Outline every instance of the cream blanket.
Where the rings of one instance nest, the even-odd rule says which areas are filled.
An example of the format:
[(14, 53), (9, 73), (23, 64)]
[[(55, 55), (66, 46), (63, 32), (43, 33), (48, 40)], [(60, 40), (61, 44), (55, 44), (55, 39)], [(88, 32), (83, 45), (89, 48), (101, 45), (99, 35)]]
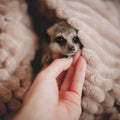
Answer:
[[(0, 0), (0, 120), (4, 120), (1, 118), (1, 114), (2, 115), (6, 116), (5, 113), (12, 113), (19, 109), (22, 105), (22, 101), (30, 86), (32, 82), (33, 78), (33, 73), (31, 65), (31, 61), (34, 59), (34, 55), (36, 51), (36, 44), (37, 38), (33, 30), (27, 11), (27, 5), (24, 1), (12, 0), (13, 1), (5, 0)], [(8, 119), (10, 120), (9, 116)]]
[[(38, 9), (40, 17), (42, 14), (48, 18), (48, 22), (54, 22), (62, 19), (66, 20), (71, 26), (79, 30), (79, 36), (81, 41), (84, 46), (82, 53), (87, 60), (87, 64), (86, 79), (84, 84), (82, 105), (83, 111), (80, 120), (120, 120), (120, 113), (119, 115), (120, 105), (120, 12), (119, 10), (120, 6), (120, 2), (115, 0), (43, 0), (38, 0), (40, 4), (38, 4), (39, 8)], [(31, 24), (30, 19), (27, 12), (27, 4), (22, 0), (11, 0), (13, 1), (5, 0), (0, 0), (0, 115), (11, 111), (15, 111), (21, 107), (21, 102), (30, 86), (33, 79), (32, 73), (31, 62), (34, 58), (34, 55), (36, 51), (36, 36)]]

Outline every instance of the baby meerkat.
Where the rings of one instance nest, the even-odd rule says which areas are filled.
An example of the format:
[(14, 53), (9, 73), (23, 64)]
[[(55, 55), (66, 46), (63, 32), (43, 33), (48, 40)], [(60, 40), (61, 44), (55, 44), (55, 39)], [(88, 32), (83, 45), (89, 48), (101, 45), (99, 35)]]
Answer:
[(77, 30), (73, 28), (68, 24), (64, 21), (63, 21), (61, 22), (60, 22), (56, 24), (49, 28), (48, 28), (47, 32), (50, 38), (50, 42), (49, 49), (50, 52), (44, 55), (42, 61), (43, 64), (51, 60), (51, 57), (50, 57), (53, 53), (57, 53), (62, 55), (64, 57), (70, 57), (76, 53), (79, 48), (82, 48), (82, 43), (81, 45), (80, 40), (78, 36), (78, 30)]

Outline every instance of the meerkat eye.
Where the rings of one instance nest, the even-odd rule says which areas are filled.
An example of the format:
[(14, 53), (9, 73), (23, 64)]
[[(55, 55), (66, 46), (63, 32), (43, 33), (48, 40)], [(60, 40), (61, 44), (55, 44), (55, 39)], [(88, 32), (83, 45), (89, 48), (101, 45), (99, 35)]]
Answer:
[(79, 38), (76, 36), (72, 38), (72, 42), (75, 43), (79, 43)]
[(55, 43), (56, 42), (60, 45), (65, 45), (67, 41), (61, 36), (60, 37), (56, 37), (55, 39)]

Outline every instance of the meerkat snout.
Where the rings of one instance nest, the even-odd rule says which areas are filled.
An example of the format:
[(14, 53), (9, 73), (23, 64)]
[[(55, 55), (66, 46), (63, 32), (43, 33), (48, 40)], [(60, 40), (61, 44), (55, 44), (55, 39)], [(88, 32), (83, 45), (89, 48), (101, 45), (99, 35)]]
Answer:
[(75, 51), (75, 47), (73, 46), (68, 46), (68, 51), (73, 53)]

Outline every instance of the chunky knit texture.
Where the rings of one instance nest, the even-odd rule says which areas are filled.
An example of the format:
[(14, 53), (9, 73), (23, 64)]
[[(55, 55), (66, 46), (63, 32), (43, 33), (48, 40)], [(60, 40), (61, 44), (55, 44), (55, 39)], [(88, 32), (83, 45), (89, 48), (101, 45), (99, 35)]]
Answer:
[(24, 1), (12, 0), (11, 1), (7, 0), (0, 0), (0, 116), (3, 114), (8, 112), (8, 113), (19, 110), (19, 109), (22, 105), (22, 102), (26, 93), (28, 90), (32, 82), (33, 77), (33, 73), (31, 65), (31, 61), (33, 60), (36, 49), (36, 42), (37, 38), (35, 34), (32, 29), (32, 25), (31, 24), (30, 19), (27, 13), (27, 5)]

